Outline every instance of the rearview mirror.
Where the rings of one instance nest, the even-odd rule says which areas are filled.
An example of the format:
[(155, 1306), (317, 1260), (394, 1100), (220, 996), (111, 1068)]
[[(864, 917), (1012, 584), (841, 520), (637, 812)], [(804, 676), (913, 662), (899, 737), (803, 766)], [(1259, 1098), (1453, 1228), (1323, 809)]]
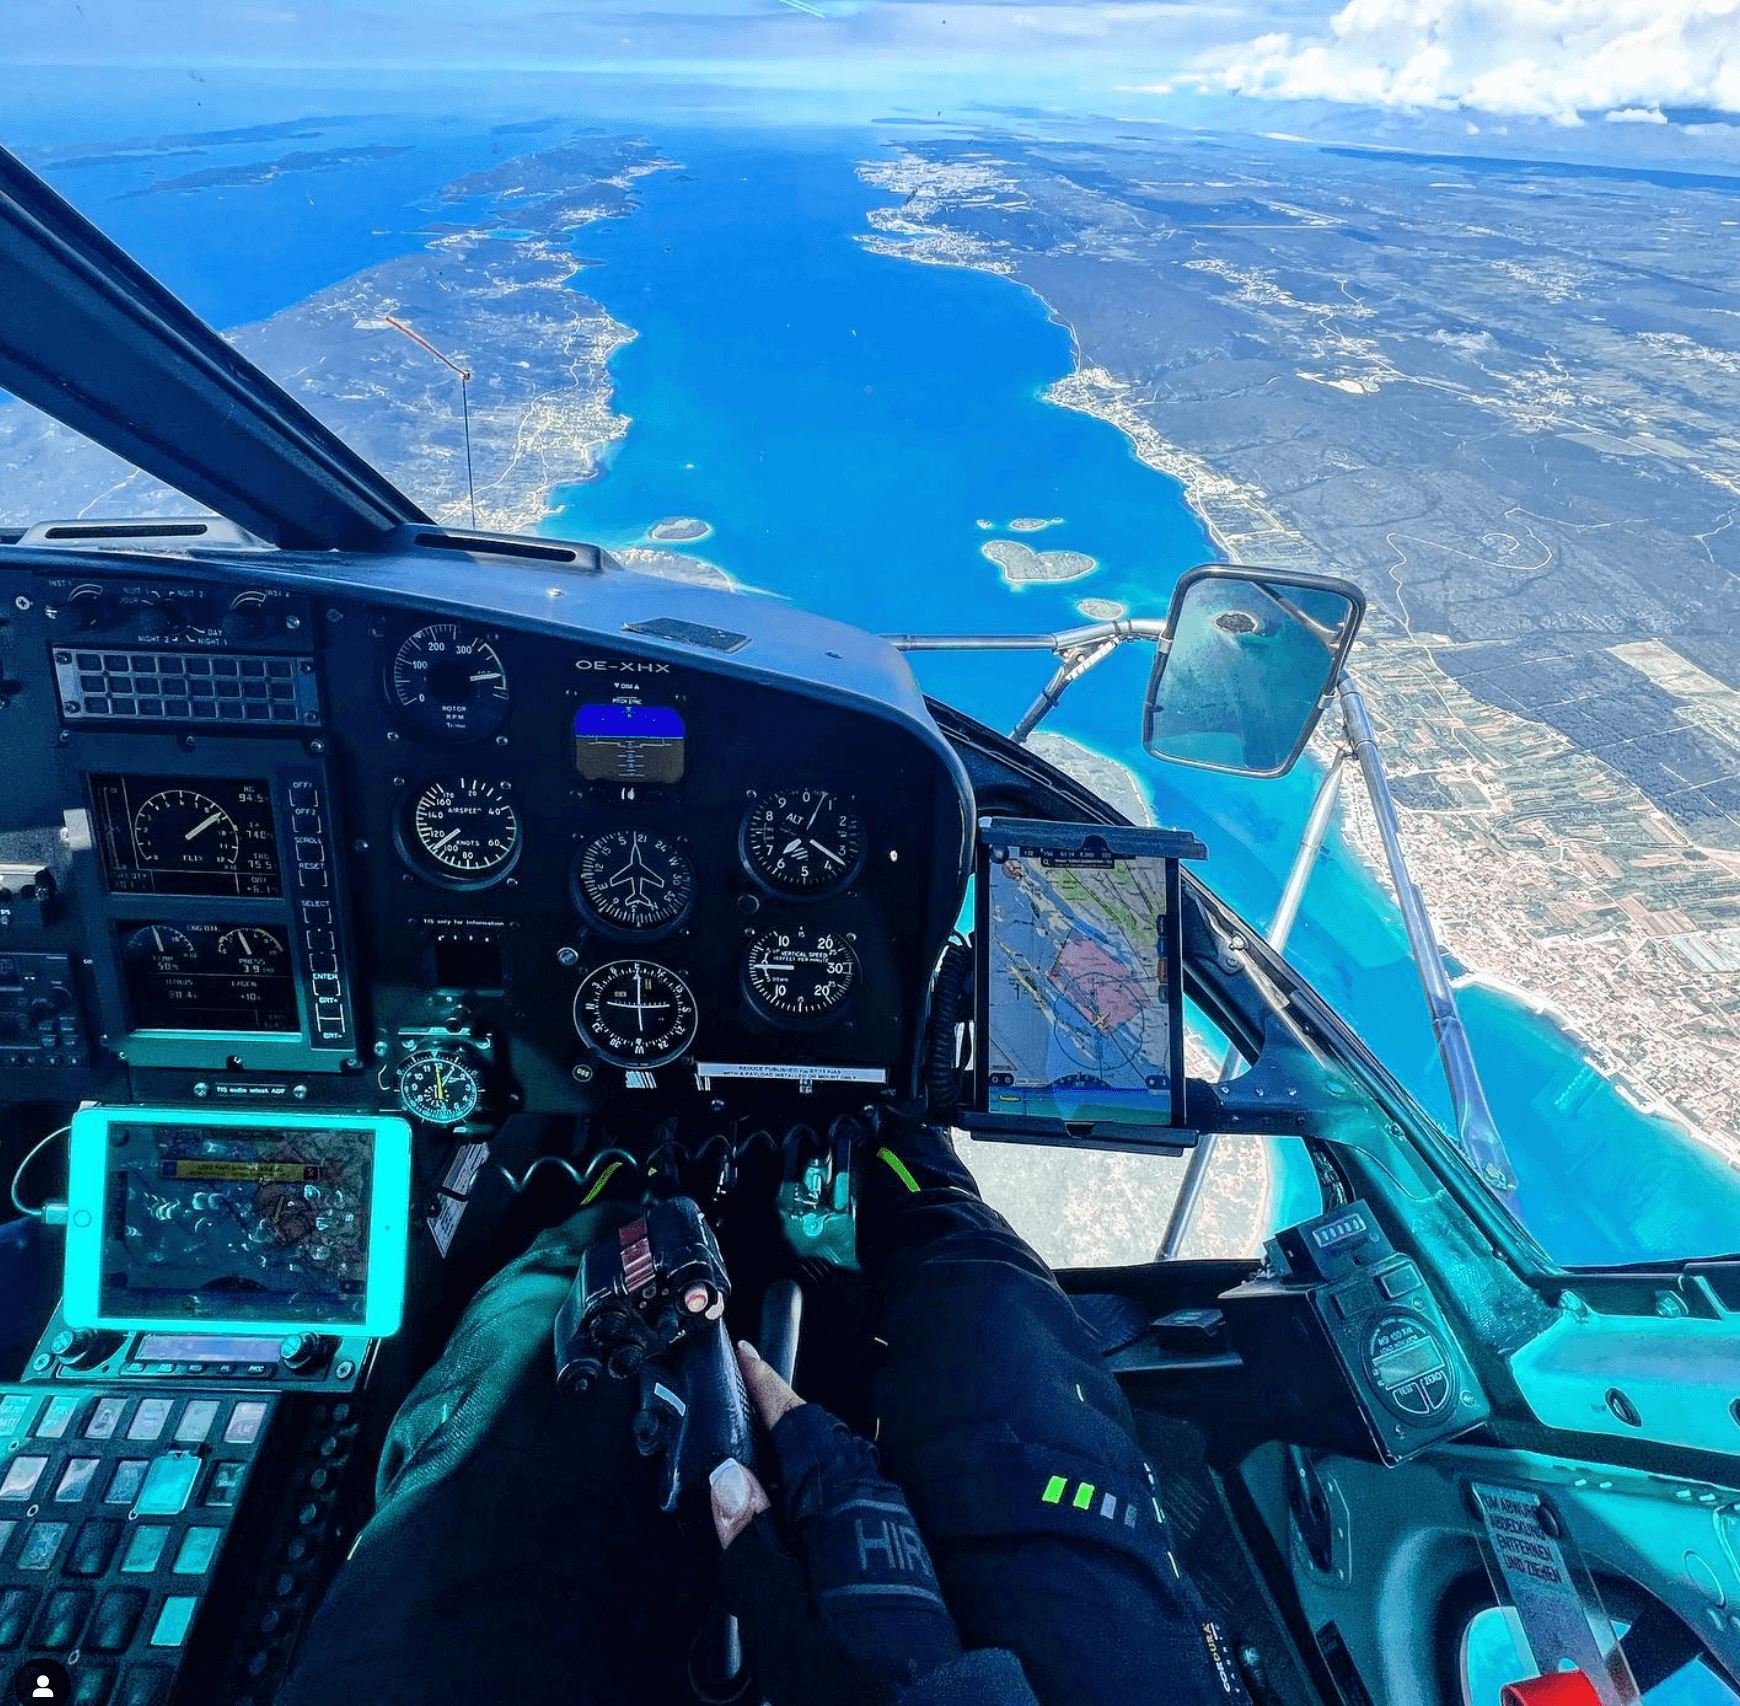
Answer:
[(1143, 745), (1151, 756), (1201, 768), (1260, 776), (1283, 776), (1297, 761), (1326, 706), (1366, 608), (1358, 588), (1341, 579), (1215, 564), (1188, 570), (1174, 589), (1165, 638), (1159, 644), (1144, 708)]

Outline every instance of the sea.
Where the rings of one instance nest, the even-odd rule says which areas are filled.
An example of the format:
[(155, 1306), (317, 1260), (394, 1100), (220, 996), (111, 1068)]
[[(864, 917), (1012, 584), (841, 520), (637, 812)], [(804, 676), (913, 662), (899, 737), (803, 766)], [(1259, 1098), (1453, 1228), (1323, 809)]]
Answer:
[[(632, 126), (679, 166), (638, 180), (639, 212), (576, 230), (576, 284), (637, 333), (612, 359), (616, 409), (632, 420), (595, 480), (557, 490), (545, 531), (614, 546), (642, 544), (662, 517), (699, 517), (712, 531), (688, 549), (752, 588), (879, 632), (1031, 632), (1078, 626), (1084, 597), (1159, 616), (1181, 571), (1216, 554), (1176, 481), (1143, 465), (1111, 424), (1047, 403), (1043, 393), (1076, 362), (1071, 332), (1035, 294), (1003, 276), (875, 254), (863, 244), (869, 210), (897, 200), (856, 175), (898, 132), (662, 121), (641, 112)], [(276, 87), (267, 100), (224, 89), (194, 108), (185, 89), (155, 105), (136, 89), (99, 121), (84, 103), (22, 102), (0, 139), (15, 147), (131, 141), (312, 114), (307, 139), (243, 138), (184, 155), (110, 147), (108, 161), (44, 163), (48, 180), (217, 326), (244, 325), (386, 257), (415, 250), (440, 185), (544, 138), (495, 134), (477, 113), (427, 103), (418, 117), (381, 116), (392, 92)], [(1518, 1175), (1520, 1212), (1551, 1255), (1570, 1267), (1725, 1252), (1740, 1244), (1740, 1174), (1675, 1122), (1645, 1110), (1595, 1065), (1588, 1047), (1528, 1000), (1473, 982), (1459, 996), (1490, 1104)], [(1319, 779), (1312, 764), (1272, 782), (1221, 777), (1155, 762), (1141, 751), (1138, 726), (1149, 658), (1131, 645), (1072, 690), (1045, 725), (1127, 766), (1161, 822), (1197, 832), (1210, 851), (1198, 874), (1260, 932), (1273, 912)], [(1432, 1033), (1396, 906), (1337, 828), (1317, 862), (1288, 955), (1430, 1113), (1451, 1120)], [(1011, 726), (1044, 680), (1048, 659), (1010, 655), (915, 658), (922, 686), (999, 728)], [(1018, 516), (1055, 521), (1025, 543), (1092, 555), (1098, 569), (1072, 583), (1010, 586), (979, 549)], [(406, 151), (233, 185), (139, 194), (179, 172), (367, 144)], [(1277, 1217), (1315, 1200), (1315, 1186), (1296, 1160), (1278, 1168)]]

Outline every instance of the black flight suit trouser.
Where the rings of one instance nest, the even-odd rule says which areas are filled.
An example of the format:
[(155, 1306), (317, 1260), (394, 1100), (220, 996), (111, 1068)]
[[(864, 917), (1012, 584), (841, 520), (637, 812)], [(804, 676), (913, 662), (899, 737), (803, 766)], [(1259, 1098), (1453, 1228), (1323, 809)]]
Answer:
[[(1221, 1664), (1200, 1596), (1180, 1569), (1122, 1393), (1047, 1267), (988, 1205), (939, 1132), (888, 1120), (864, 1164), (858, 1246), (887, 1348), (873, 1382), (883, 1469), (906, 1492), (966, 1645), (1015, 1651), (1042, 1706), (1208, 1705), (1244, 1696)], [(684, 1665), (704, 1582), (673, 1521), (658, 1515), (650, 1470), (631, 1444), (634, 1383), (608, 1383), (576, 1402), (554, 1390), (552, 1327), (586, 1244), (626, 1212), (600, 1205), (551, 1230), (479, 1291), (443, 1353), (396, 1416), (379, 1471), (377, 1509), (319, 1611), (279, 1706), (323, 1706), (346, 1699), (401, 1706), (679, 1706), (688, 1699)]]

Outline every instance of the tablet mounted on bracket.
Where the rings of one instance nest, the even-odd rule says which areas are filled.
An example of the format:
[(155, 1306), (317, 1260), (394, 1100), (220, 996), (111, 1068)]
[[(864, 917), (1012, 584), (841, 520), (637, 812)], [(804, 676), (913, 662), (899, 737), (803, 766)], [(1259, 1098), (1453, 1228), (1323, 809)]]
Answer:
[(182, 1332), (390, 1336), (401, 1323), (406, 1277), (411, 1131), (403, 1119), (372, 1115), (235, 1112), (125, 1106), (82, 1108), (72, 1119), (63, 1313), (68, 1326), (125, 1329), (179, 1328)]
[(971, 1107), (958, 1122), (976, 1136), (991, 1139), (1177, 1153), (1196, 1144), (1196, 1133), (1186, 1127), (1179, 861), (1207, 856), (1195, 836), (1170, 830), (1024, 819), (981, 819), (976, 864), (975, 979), (975, 1058)]

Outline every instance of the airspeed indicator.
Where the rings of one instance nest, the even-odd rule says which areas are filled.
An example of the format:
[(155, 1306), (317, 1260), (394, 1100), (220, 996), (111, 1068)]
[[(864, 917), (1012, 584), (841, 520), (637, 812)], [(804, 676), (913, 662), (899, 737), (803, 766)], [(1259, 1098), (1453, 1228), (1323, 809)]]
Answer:
[(400, 822), (401, 844), (409, 862), (425, 876), (453, 888), (484, 887), (504, 876), (518, 858), (521, 841), (520, 821), (510, 799), (508, 783), (475, 776), (457, 775), (433, 779), (415, 790), (403, 804)]

